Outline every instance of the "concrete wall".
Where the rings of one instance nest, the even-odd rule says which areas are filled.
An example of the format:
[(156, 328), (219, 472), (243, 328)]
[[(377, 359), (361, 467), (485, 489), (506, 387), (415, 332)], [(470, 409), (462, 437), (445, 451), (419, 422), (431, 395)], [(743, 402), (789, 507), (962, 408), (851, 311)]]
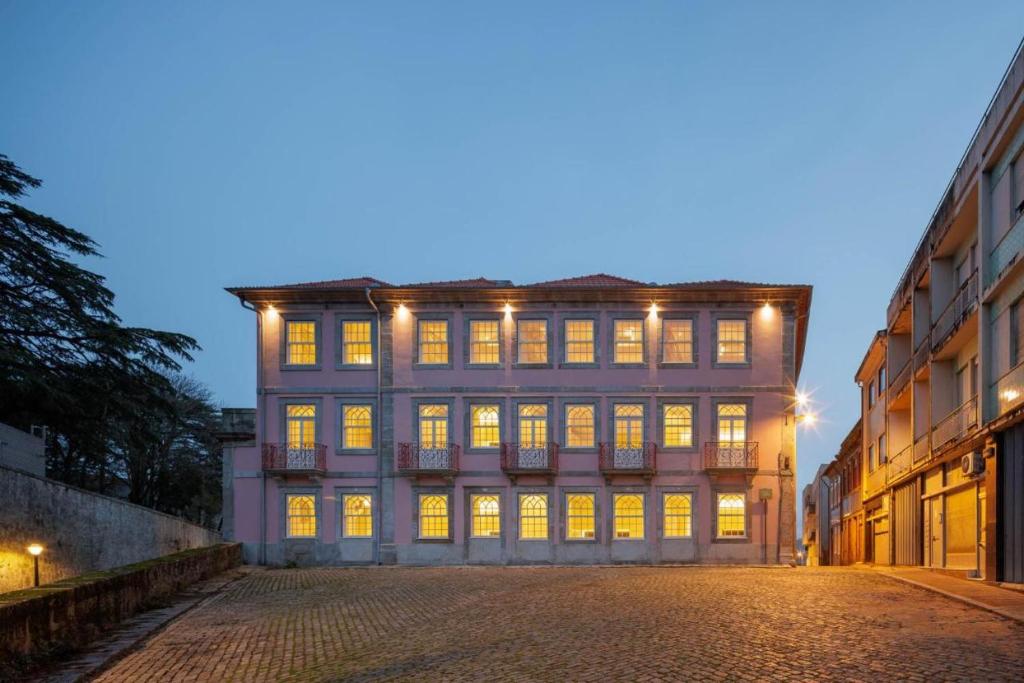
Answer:
[(25, 548), (32, 543), (41, 543), (45, 548), (40, 564), (40, 583), (48, 583), (94, 571), (108, 569), (142, 561), (188, 549), (209, 546), (220, 542), (220, 534), (178, 518), (117, 499), (89, 492), (54, 481), (0, 466), (0, 593), (32, 587), (33, 563)]
[(45, 445), (43, 439), (0, 422), (0, 465), (28, 472), (40, 476), (45, 476)]

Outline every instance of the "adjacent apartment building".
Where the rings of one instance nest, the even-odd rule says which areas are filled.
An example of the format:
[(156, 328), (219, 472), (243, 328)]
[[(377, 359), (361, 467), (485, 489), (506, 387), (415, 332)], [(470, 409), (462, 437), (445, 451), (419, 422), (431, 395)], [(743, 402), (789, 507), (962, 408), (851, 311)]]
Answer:
[(731, 563), (791, 563), (796, 549), (795, 444), (796, 413), (794, 395), (803, 356), (811, 296), (811, 287), (722, 281), (659, 285), (600, 274), (521, 286), (488, 278), (395, 286), (370, 277), (280, 286), (230, 288), (244, 306), (255, 311), (257, 356), (256, 443), (225, 450), (226, 530), (243, 544), (247, 561), (274, 564), (392, 564), (678, 562)]
[(952, 570), (987, 580), (1024, 582), (1024, 287), (1024, 58), (1018, 50), (896, 287), (886, 311), (886, 327), (875, 335), (856, 377), (862, 392), (864, 558), (879, 564), (918, 565)]

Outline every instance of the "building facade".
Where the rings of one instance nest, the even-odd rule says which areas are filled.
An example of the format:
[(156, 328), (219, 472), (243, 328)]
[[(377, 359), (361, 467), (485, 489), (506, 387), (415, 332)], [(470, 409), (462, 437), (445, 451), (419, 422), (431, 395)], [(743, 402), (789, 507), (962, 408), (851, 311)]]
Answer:
[(886, 328), (877, 334), (856, 377), (862, 389), (863, 501), (867, 558), (875, 563), (935, 567), (993, 581), (1024, 581), (1024, 328), (1021, 324), (1024, 269), (1024, 59), (1018, 50), (956, 171), (898, 283), (886, 311)]
[(795, 553), (795, 390), (804, 349), (811, 288), (722, 281), (661, 285), (596, 275), (523, 286), (487, 279), (396, 286), (368, 278), (283, 286), (229, 288), (256, 316), (258, 349), (256, 443), (232, 447), (224, 466), (233, 519), (224, 527), (244, 545), (247, 561), (274, 564), (390, 564), (678, 562), (790, 563)]
[(805, 553), (805, 565), (810, 566), (825, 566), (830, 564), (830, 538), (829, 493), (830, 481), (827, 474), (828, 464), (822, 464), (818, 469), (812, 482), (805, 486), (803, 494), (803, 542)]

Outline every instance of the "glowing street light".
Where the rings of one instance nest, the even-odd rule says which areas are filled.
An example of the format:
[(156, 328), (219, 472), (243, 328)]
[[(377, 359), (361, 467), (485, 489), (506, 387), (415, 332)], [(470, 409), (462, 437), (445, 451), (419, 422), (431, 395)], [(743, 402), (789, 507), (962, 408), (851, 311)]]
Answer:
[(39, 574), (39, 557), (42, 553), (44, 549), (43, 546), (37, 543), (33, 543), (26, 548), (29, 554), (33, 556), (34, 566), (34, 586), (38, 587), (40, 583)]

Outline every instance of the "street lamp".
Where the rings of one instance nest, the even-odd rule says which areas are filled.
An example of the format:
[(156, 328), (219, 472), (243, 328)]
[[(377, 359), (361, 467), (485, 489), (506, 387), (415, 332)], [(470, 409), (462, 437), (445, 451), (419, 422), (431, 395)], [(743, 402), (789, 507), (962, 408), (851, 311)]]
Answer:
[(39, 575), (39, 557), (45, 548), (36, 542), (27, 547), (27, 551), (33, 556), (34, 564), (34, 587), (38, 587), (40, 582)]

